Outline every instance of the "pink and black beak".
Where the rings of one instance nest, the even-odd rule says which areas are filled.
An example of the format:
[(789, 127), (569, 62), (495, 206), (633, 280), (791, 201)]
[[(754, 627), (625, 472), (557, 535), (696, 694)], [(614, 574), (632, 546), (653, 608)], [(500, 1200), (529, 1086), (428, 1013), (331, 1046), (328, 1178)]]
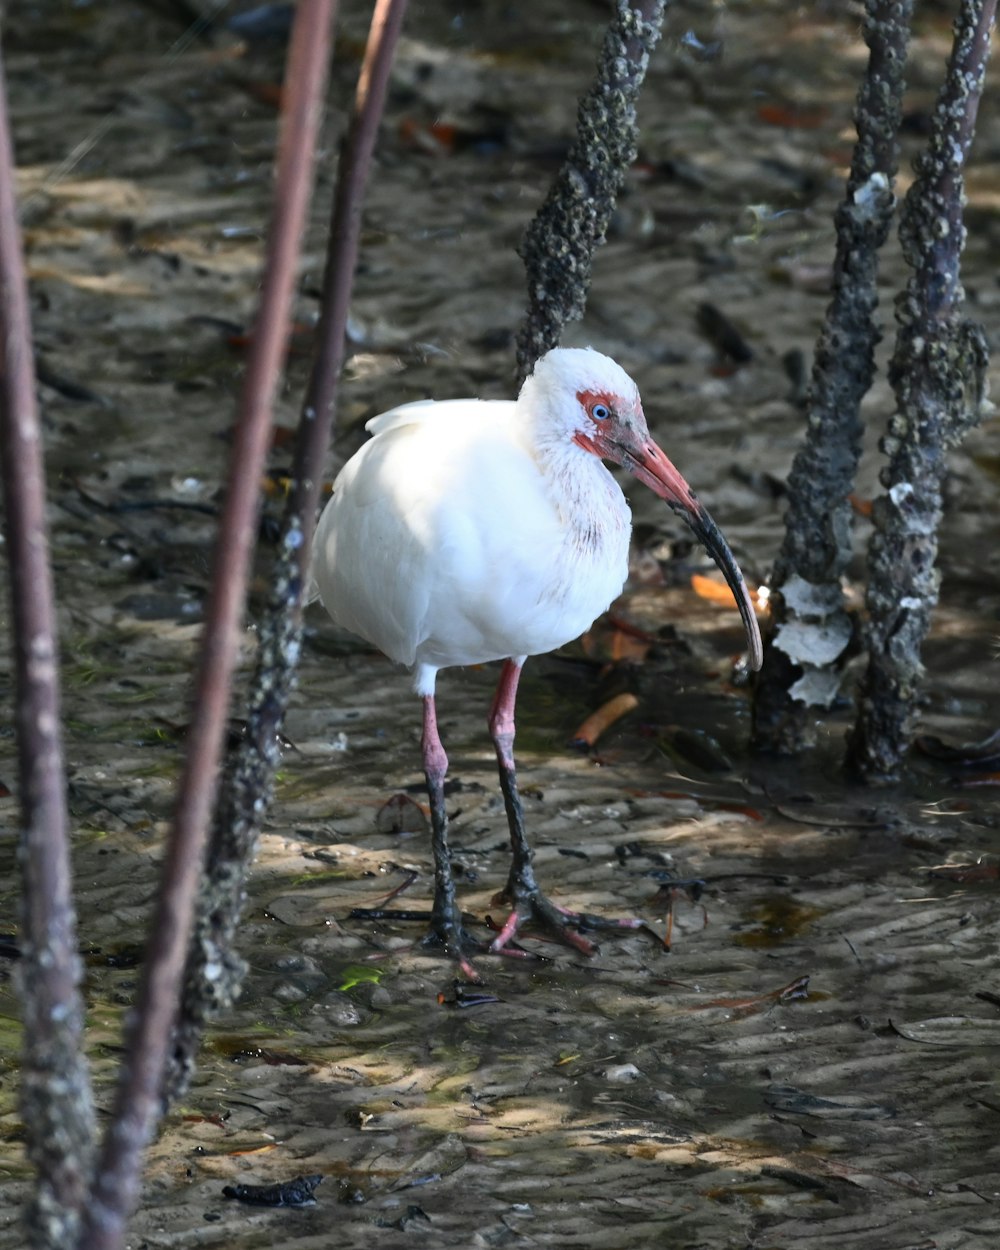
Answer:
[(729, 546), (717, 525), (671, 461), (646, 432), (619, 420), (595, 426), (592, 432), (577, 434), (575, 441), (582, 447), (621, 465), (647, 486), (684, 519), (720, 569), (734, 595), (746, 632), (751, 670), (759, 671), (763, 658), (762, 641), (751, 598), (742, 573)]

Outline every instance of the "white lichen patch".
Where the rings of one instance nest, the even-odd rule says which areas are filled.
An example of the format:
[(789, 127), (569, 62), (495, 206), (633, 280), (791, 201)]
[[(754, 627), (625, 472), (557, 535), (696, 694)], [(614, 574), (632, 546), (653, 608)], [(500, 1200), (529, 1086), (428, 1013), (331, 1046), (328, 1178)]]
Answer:
[(784, 652), (795, 664), (822, 666), (832, 664), (846, 649), (852, 634), (851, 622), (846, 613), (838, 613), (819, 623), (796, 621), (783, 623), (776, 632), (774, 645)]

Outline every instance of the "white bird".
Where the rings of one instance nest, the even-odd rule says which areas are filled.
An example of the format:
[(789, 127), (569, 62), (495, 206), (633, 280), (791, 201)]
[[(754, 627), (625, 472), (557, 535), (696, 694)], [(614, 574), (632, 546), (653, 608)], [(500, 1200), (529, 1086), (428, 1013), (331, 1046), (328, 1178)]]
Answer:
[(594, 948), (578, 929), (584, 918), (556, 907), (542, 893), (535, 880), (518, 797), (513, 753), (515, 692), (526, 657), (555, 649), (582, 634), (621, 591), (627, 575), (631, 517), (624, 495), (602, 460), (620, 464), (682, 515), (719, 565), (735, 595), (748, 637), (751, 668), (761, 667), (761, 639), (745, 581), (723, 537), (678, 471), (650, 436), (636, 385), (619, 365), (592, 349), (554, 349), (539, 360), (515, 401), (468, 400), (412, 402), (376, 417), (366, 425), (373, 437), (344, 465), (316, 531), (312, 572), (321, 600), (334, 621), (414, 671), (416, 692), (423, 700), (422, 753), (432, 815), (435, 885), (430, 934), (474, 977), (465, 953), (477, 946), (463, 931), (450, 865), (443, 786), (448, 763), (436, 724), (435, 685), (440, 668), (504, 660), (489, 718), (510, 829), (513, 858), (504, 896), (511, 906), (510, 918), (488, 949), (501, 951), (528, 918), (589, 954)]

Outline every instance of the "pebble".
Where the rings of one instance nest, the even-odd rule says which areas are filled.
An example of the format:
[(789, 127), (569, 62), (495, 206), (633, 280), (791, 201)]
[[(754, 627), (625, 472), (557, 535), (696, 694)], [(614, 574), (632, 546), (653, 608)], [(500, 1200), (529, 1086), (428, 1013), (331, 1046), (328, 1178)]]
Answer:
[(606, 1080), (612, 1083), (628, 1083), (641, 1078), (643, 1074), (633, 1063), (610, 1066), (604, 1070), (603, 1075)]

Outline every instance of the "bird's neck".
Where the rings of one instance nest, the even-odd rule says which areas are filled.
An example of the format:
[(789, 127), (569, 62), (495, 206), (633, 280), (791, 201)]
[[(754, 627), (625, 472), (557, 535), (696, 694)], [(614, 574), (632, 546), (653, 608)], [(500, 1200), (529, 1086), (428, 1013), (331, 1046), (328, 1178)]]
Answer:
[(537, 458), (552, 501), (571, 536), (574, 546), (592, 548), (601, 544), (606, 537), (617, 536), (630, 528), (630, 514), (622, 492), (612, 475), (599, 457), (561, 438), (560, 442), (540, 443)]
[(559, 516), (573, 551), (588, 550), (595, 557), (603, 543), (610, 542), (618, 548), (630, 532), (631, 516), (623, 494), (601, 459), (572, 441), (571, 430), (559, 411), (563, 397), (545, 384), (545, 378), (533, 373), (525, 382), (514, 410), (514, 419), (529, 451), (541, 472), (549, 497)]

